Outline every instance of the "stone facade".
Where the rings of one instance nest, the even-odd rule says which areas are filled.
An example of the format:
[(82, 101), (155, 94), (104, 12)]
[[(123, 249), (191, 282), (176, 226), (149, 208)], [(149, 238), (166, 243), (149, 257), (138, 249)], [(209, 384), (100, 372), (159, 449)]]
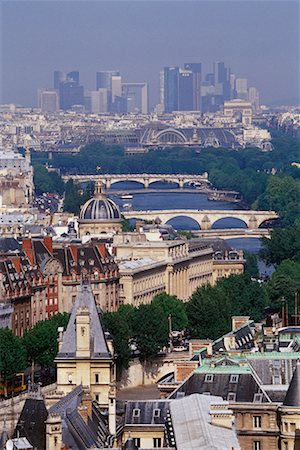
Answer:
[(8, 151), (0, 151), (0, 174), (1, 178), (0, 185), (0, 211), (7, 211), (22, 208), (28, 208), (31, 204), (33, 196), (33, 191), (34, 187), (33, 182), (33, 170), (30, 161), (30, 154), (29, 150), (26, 150), (25, 157), (18, 153), (10, 150)]

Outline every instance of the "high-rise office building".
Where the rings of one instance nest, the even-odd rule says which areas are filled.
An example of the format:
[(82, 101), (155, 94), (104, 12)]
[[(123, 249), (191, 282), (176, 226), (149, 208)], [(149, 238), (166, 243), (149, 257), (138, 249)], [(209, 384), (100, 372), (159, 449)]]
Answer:
[(105, 71), (97, 72), (96, 75), (96, 89), (104, 88), (108, 90), (109, 91), (111, 91), (112, 87), (112, 76), (120, 76), (120, 72), (115, 70), (110, 70), (112, 71)]
[(248, 99), (248, 80), (244, 78), (237, 78), (235, 82), (236, 98), (246, 100)]
[(126, 98), (127, 104), (127, 112), (136, 112), (144, 114), (148, 114), (148, 83), (144, 82), (138, 82), (136, 83), (122, 83), (122, 97)]
[(219, 95), (223, 96), (223, 101), (225, 100), (229, 100), (231, 96), (230, 81), (230, 68), (226, 68), (224, 62), (215, 62), (214, 65), (214, 84), (217, 90), (216, 91), (216, 95)]
[(259, 112), (259, 105), (260, 107), (259, 98), (259, 91), (254, 87), (249, 87), (248, 92), (248, 100), (251, 102), (252, 106), (254, 112)]
[(164, 111), (167, 112), (178, 111), (179, 101), (178, 95), (179, 91), (179, 67), (165, 67), (163, 70), (163, 74), (161, 78), (161, 83), (163, 83), (163, 97)]
[(79, 86), (76, 81), (69, 81), (67, 80), (60, 83), (59, 87), (59, 91), (60, 109), (65, 110), (71, 109), (75, 105), (84, 105), (84, 90), (83, 86)]
[(94, 113), (103, 113), (108, 112), (108, 90), (104, 88), (101, 88), (96, 91), (92, 91), (90, 92), (91, 102), (91, 112)]
[(59, 108), (59, 99), (58, 94), (55, 90), (51, 90), (39, 89), (38, 92), (39, 99), (38, 104), (39, 102), (39, 108), (40, 108), (42, 112), (57, 112)]
[(188, 70), (179, 69), (178, 86), (178, 110), (183, 111), (193, 111), (193, 99), (194, 89), (193, 91), (194, 84), (193, 75), (192, 71)]
[(202, 71), (202, 67), (201, 63), (186, 63), (185, 62), (184, 67), (186, 70), (190, 70), (193, 74), (193, 107), (192, 109), (196, 111), (200, 111), (201, 109), (201, 87)]
[(65, 73), (61, 71), (57, 70), (55, 70), (53, 76), (54, 74), (53, 81), (53, 86), (55, 90), (59, 90), (59, 84), (64, 81), (65, 81), (66, 77)]
[(79, 84), (79, 71), (72, 71), (68, 73), (67, 74), (67, 79), (68, 81), (76, 83), (78, 86)]

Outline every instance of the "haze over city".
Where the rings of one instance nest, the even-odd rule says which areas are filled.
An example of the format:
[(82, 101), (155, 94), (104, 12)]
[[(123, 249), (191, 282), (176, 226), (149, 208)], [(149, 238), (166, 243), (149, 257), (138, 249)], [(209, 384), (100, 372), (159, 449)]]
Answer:
[(118, 69), (126, 82), (149, 81), (150, 108), (159, 102), (159, 71), (165, 66), (181, 66), (186, 62), (201, 62), (205, 73), (212, 72), (213, 61), (224, 61), (240, 78), (248, 78), (250, 85), (256, 86), (260, 93), (262, 103), (296, 103), (299, 96), (298, 84), (299, 78), (299, 1), (239, 1), (149, 2), (115, 1), (111, 2), (97, 1), (88, 2), (74, 1), (46, 2), (22, 1), (3, 1), (1, 7), (2, 63), (1, 102), (37, 106), (37, 87), (53, 88), (53, 70), (80, 70), (80, 82), (86, 90), (95, 89), (96, 71)]

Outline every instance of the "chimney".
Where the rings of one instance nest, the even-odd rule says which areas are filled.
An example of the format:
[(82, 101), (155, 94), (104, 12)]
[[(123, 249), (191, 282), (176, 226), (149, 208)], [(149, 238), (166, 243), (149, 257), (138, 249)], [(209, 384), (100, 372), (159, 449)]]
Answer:
[(26, 255), (31, 265), (34, 265), (35, 263), (34, 258), (34, 254), (33, 250), (32, 241), (30, 238), (23, 238), (22, 241), (22, 250)]
[(250, 316), (232, 316), (232, 331), (234, 331), (238, 329), (244, 325), (250, 320)]

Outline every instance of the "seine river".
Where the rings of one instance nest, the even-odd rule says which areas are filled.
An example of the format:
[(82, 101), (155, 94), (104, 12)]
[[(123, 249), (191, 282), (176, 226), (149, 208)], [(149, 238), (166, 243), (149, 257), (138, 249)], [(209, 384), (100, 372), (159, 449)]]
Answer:
[[(125, 204), (131, 203), (133, 210), (152, 210), (175, 209), (203, 209), (207, 210), (212, 209), (229, 210), (242, 209), (239, 203), (209, 201), (206, 194), (201, 193), (195, 189), (195, 193), (188, 192), (184, 192), (174, 188), (174, 192), (161, 192), (164, 188), (170, 189), (170, 184), (160, 183), (155, 183), (155, 186), (160, 192), (148, 192), (142, 189), (140, 193), (133, 193), (133, 199), (121, 199), (120, 195), (113, 194), (113, 190), (131, 191), (138, 188), (136, 183), (127, 182), (125, 183), (115, 183), (110, 191), (109, 195), (119, 206), (122, 211)], [(261, 244), (259, 239), (255, 238), (234, 238), (226, 240), (234, 249), (240, 249), (255, 253), (258, 253)], [(198, 224), (193, 220), (187, 217), (184, 216), (172, 219), (169, 223), (177, 230), (195, 230), (199, 229)], [(228, 217), (230, 218), (220, 220), (214, 224), (213, 228), (245, 228), (246, 226), (242, 221)], [(272, 268), (268, 268), (261, 262), (259, 262), (260, 272), (263, 274), (272, 272)]]

